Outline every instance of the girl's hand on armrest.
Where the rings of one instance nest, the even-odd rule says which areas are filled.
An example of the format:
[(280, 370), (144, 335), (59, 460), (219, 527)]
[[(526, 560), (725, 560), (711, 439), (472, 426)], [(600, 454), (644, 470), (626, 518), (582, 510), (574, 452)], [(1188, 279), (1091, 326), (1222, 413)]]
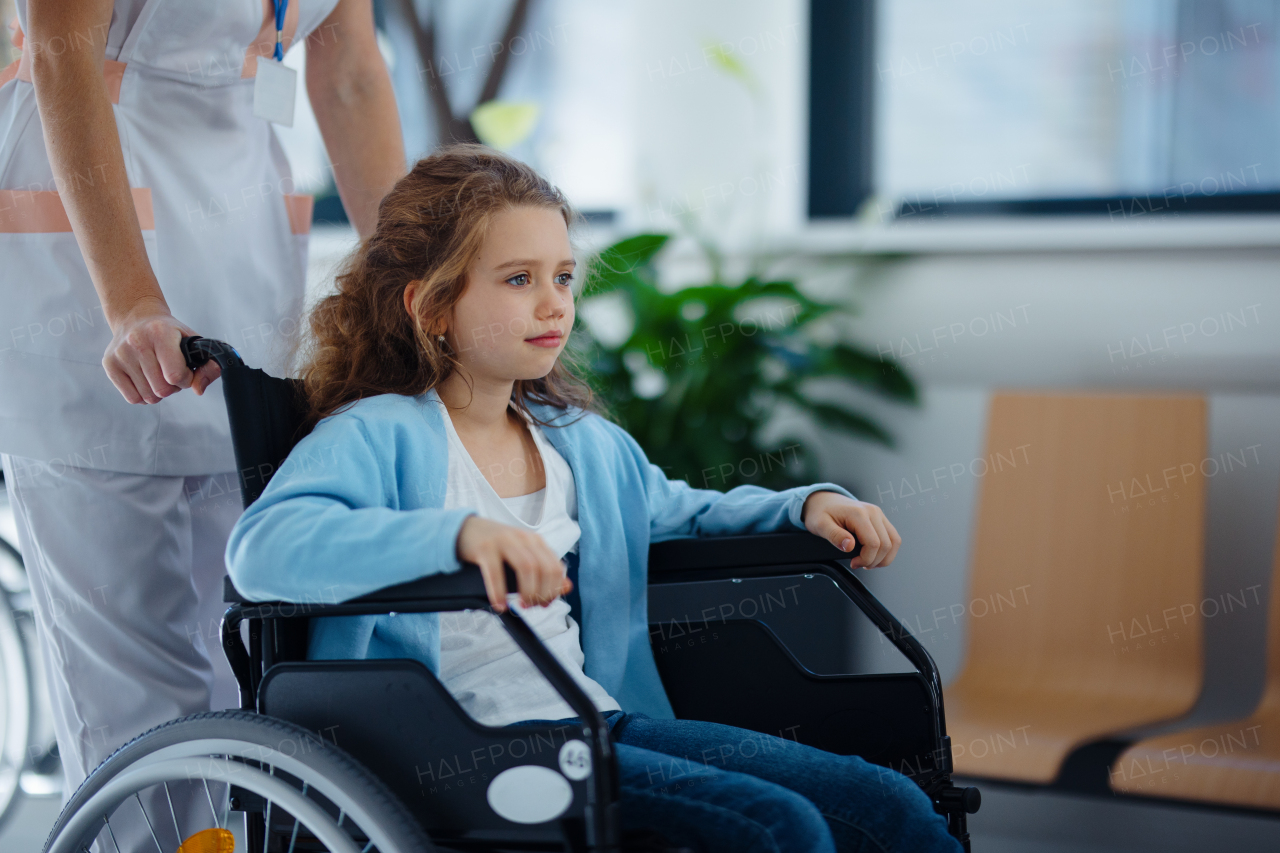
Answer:
[(567, 577), (565, 563), (556, 557), (540, 534), (472, 515), (463, 522), (457, 541), (457, 553), (460, 560), (477, 564), (480, 568), (491, 605), (499, 612), (507, 609), (507, 592), (503, 568), (504, 562), (512, 567), (518, 578), (521, 607), (545, 606), (572, 589), (572, 583)]
[(833, 491), (815, 491), (807, 497), (802, 508), (802, 519), (807, 530), (829, 541), (841, 550), (848, 551), (853, 548), (854, 538), (863, 545), (860, 554), (851, 560), (851, 567), (874, 568), (891, 564), (901, 543), (901, 537), (879, 507), (873, 504), (852, 499)]

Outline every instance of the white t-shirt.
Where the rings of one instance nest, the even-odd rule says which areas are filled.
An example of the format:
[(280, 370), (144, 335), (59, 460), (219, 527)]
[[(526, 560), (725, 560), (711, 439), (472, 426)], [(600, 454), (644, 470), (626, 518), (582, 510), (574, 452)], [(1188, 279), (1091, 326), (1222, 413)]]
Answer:
[[(487, 726), (500, 726), (527, 719), (561, 719), (577, 715), (512, 641), (496, 615), (482, 608), (440, 613), (441, 649), (439, 677), (444, 686), (473, 718)], [(427, 394), (441, 409), (448, 438), (449, 456), (445, 508), (473, 508), (482, 517), (538, 532), (557, 556), (577, 549), (580, 531), (577, 521), (576, 490), (571, 468), (534, 423), (525, 418), (543, 461), (547, 484), (541, 491), (509, 498), (500, 498), (465, 448), (442, 401), (434, 389)], [(569, 614), (569, 605), (561, 596), (545, 607), (521, 607), (518, 592), (508, 591), (508, 605), (518, 612), (588, 695), (600, 711), (620, 710), (620, 706), (599, 684), (584, 674), (579, 625)]]

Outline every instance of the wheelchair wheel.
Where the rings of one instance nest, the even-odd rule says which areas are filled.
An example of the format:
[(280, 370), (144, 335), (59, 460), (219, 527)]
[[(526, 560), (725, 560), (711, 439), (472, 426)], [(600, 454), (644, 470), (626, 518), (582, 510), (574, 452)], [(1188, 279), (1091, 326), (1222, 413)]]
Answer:
[(26, 647), (15, 614), (9, 584), (3, 583), (9, 575), (20, 576), (21, 559), (8, 543), (0, 538), (0, 560), (6, 563), (0, 567), (0, 825), (4, 824), (20, 794), (20, 782), (26, 763), (26, 755), (31, 726), (32, 694)]
[(80, 853), (91, 850), (115, 853), (229, 853), (233, 851), (328, 851), (338, 853), (427, 853), (436, 849), (416, 821), (381, 781), (330, 741), (338, 732), (316, 733), (284, 721), (244, 711), (225, 711), (194, 715), (161, 725), (120, 748), (91, 774), (64, 807), (46, 843), (44, 853)]

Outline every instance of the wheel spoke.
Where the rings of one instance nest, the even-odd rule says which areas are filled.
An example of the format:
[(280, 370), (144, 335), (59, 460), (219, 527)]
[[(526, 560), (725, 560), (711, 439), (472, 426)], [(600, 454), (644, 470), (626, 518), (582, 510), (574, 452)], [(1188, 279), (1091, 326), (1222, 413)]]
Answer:
[(103, 819), (114, 846), (115, 846), (117, 853), (122, 853), (121, 849), (110, 825), (108, 817), (104, 814)]
[[(266, 798), (265, 818), (264, 823), (263, 853), (268, 853), (270, 832), (270, 824), (272, 801), (268, 798)], [(270, 769), (269, 774), (274, 776), (274, 764)]]
[(216, 808), (214, 806), (207, 779), (202, 778), (204, 789), (211, 809), (212, 817), (215, 823), (215, 827), (220, 828), (224, 828), (220, 822)]
[(141, 801), (139, 794), (135, 790), (134, 797), (137, 802), (149, 829), (151, 835), (159, 853), (165, 853), (157, 838), (151, 822)]
[[(222, 823), (222, 827), (225, 828), (229, 826), (231, 805), (230, 800), (230, 785), (224, 789), (224, 806)], [(231, 756), (223, 753), (223, 758), (229, 761)]]
[[(238, 853), (301, 853), (313, 849), (339, 853), (408, 853), (429, 845), (426, 835), (405, 819), (383, 792), (347, 783), (347, 779), (367, 779), (340, 754), (295, 757), (280, 753), (279, 760), (264, 760), (263, 749), (272, 746), (289, 725), (279, 721), (261, 723), (242, 714), (228, 715), (226, 720), (193, 719), (190, 723), (191, 736), (167, 732), (126, 758), (100, 770), (78, 810), (64, 810), (49, 843), (49, 853), (126, 853), (122, 840), (129, 843), (128, 853), (138, 853), (146, 838), (125, 800), (132, 799), (141, 813), (155, 853), (173, 853), (172, 841), (159, 838), (165, 820), (150, 813), (168, 808), (178, 845), (208, 846), (213, 840), (226, 847), (232, 839), (231, 828), (248, 816), (253, 833), (264, 827), (263, 841), (244, 851), (241, 828)], [(211, 823), (199, 817), (197, 779), (202, 788)], [(232, 819), (232, 808), (249, 808), (248, 814)], [(234, 790), (245, 790), (245, 803), (238, 806)], [(184, 824), (197, 834), (183, 841)], [(296, 730), (290, 736), (309, 737), (308, 732)], [(183, 817), (178, 818), (178, 803), (184, 803)], [(175, 801), (173, 785), (179, 785)]]
[(175, 836), (180, 847), (183, 842), (184, 837), (179, 827), (176, 817), (176, 811), (174, 808), (167, 781), (163, 785), (175, 829)]
[[(294, 826), (292, 832), (288, 853), (293, 853), (296, 842), (299, 826), (299, 820), (295, 815), (294, 822)], [(307, 793), (308, 783), (303, 780), (302, 792), (302, 796), (305, 797)]]

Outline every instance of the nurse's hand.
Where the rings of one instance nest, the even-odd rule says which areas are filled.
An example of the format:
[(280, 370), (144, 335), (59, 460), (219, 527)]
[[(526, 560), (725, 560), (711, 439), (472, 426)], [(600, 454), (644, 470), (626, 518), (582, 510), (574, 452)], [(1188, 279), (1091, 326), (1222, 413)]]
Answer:
[(490, 602), (494, 610), (500, 612), (507, 609), (507, 592), (502, 563), (508, 563), (517, 575), (521, 607), (544, 606), (572, 590), (572, 582), (567, 578), (565, 565), (552, 551), (540, 534), (484, 518), (478, 515), (471, 515), (462, 523), (457, 542), (457, 554), (460, 560), (477, 564), (480, 568)]
[(113, 383), (129, 403), (157, 403), (163, 398), (191, 386), (199, 396), (220, 374), (220, 368), (213, 359), (193, 373), (187, 366), (179, 345), (182, 337), (194, 335), (195, 331), (172, 316), (163, 300), (144, 296), (135, 302), (133, 308), (113, 325), (113, 337), (102, 360), (103, 367)]

